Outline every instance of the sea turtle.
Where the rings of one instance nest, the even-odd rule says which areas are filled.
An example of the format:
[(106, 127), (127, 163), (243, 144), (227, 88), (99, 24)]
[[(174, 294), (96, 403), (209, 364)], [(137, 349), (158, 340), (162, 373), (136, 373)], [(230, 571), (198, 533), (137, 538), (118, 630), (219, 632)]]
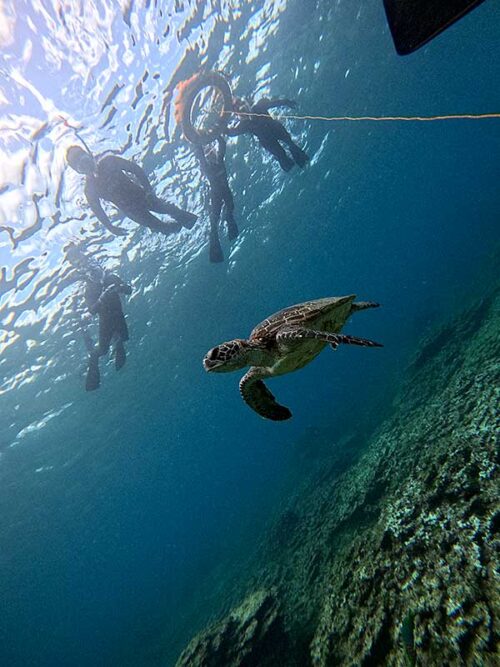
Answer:
[(324, 298), (301, 303), (284, 309), (272, 315), (256, 326), (247, 340), (237, 339), (220, 344), (209, 351), (202, 362), (207, 372), (227, 372), (251, 366), (239, 383), (240, 393), (245, 402), (262, 417), (277, 421), (289, 419), (292, 415), (289, 409), (277, 403), (273, 395), (265, 385), (262, 379), (291, 372), (303, 367), (315, 358), (328, 343), (336, 350), (339, 344), (348, 344), (372, 347), (381, 347), (380, 343), (339, 333), (351, 314), (364, 309), (378, 307), (379, 303), (369, 302), (360, 302), (354, 303), (355, 295)]

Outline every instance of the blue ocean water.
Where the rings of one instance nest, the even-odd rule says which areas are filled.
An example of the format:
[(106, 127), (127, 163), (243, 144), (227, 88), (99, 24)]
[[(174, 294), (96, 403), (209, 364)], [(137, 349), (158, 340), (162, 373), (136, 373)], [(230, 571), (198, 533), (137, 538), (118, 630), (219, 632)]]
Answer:
[[(170, 665), (193, 633), (193, 604), (210, 571), (224, 560), (237, 563), (262, 532), (286, 474), (292, 444), (315, 426), (346, 434), (382, 418), (420, 337), (480, 290), (482, 273), (498, 243), (500, 120), (419, 123), (342, 123), (290, 120), (286, 127), (313, 158), (307, 169), (284, 174), (248, 136), (229, 141), (227, 161), (241, 234), (232, 247), (224, 240), (225, 263), (208, 263), (206, 193), (195, 161), (169, 113), (174, 85), (203, 66), (225, 70), (237, 94), (284, 96), (298, 100), (298, 114), (337, 116), (500, 112), (499, 79), (500, 6), (489, 0), (420, 51), (404, 59), (395, 54), (381, 3), (360, 0), (253, 2), (35, 2), (3, 3), (0, 141), (0, 261), (7, 271), (0, 285), (0, 496), (2, 524), (0, 555), (0, 663), (11, 666)], [(270, 423), (251, 412), (238, 395), (238, 374), (208, 376), (200, 363), (207, 350), (223, 340), (247, 336), (255, 324), (280, 308), (312, 298), (350, 293), (382, 303), (382, 309), (358, 314), (344, 331), (384, 342), (383, 350), (344, 349), (324, 354), (301, 372), (271, 381), (273, 392), (295, 415), (288, 423)], [(167, 240), (126, 221), (127, 237), (111, 240), (82, 206), (82, 179), (65, 168), (64, 153), (75, 137), (63, 120), (75, 127), (94, 151), (114, 150), (145, 165), (157, 190), (203, 217), (194, 229)], [(91, 253), (134, 286), (125, 308), (131, 334), (127, 365), (118, 375), (110, 362), (98, 392), (84, 392), (85, 350), (75, 325), (74, 308), (81, 300), (80, 287), (70, 281), (62, 249), (67, 241), (85, 239)], [(200, 620), (212, 612), (209, 598), (198, 610)]]

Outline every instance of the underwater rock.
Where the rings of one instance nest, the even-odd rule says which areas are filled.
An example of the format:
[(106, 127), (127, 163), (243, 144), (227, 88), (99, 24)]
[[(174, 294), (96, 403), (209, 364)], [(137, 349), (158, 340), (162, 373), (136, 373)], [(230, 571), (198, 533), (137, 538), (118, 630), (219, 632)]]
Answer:
[(228, 616), (220, 622), (194, 638), (178, 660), (176, 667), (270, 667), (278, 665), (282, 645), (285, 640), (275, 596), (269, 592), (262, 590), (249, 595), (240, 606), (230, 612)]
[[(379, 508), (377, 518), (331, 559), (327, 576), (328, 584), (311, 647), (311, 665), (497, 665), (498, 661), (498, 615), (500, 603), (500, 585), (495, 573), (498, 566), (498, 535), (494, 534), (498, 509), (498, 434), (500, 407), (500, 384), (499, 295), (477, 304), (445, 329), (447, 344), (443, 343), (443, 332), (424, 344), (396, 406), (395, 413), (372, 444), (365, 460), (350, 473), (356, 477), (360, 495), (366, 485), (365, 500), (372, 496), (375, 484), (386, 488), (374, 495)], [(377, 474), (370, 478), (362, 474), (370, 462)]]
[[(498, 568), (500, 513), (498, 468), (500, 419), (500, 297), (497, 290), (423, 342), (389, 414), (350, 467), (327, 476), (313, 469), (309, 480), (284, 504), (246, 571), (249, 580), (228, 583), (244, 597), (251, 589), (275, 590), (280, 604), (279, 661), (272, 630), (262, 642), (259, 621), (252, 632), (244, 621), (246, 604), (258, 611), (263, 603), (248, 597), (232, 621), (232, 615), (192, 646), (224, 646), (218, 662), (184, 660), (178, 665), (268, 665), (396, 667), (403, 665), (492, 667), (499, 664), (500, 582)], [(247, 632), (258, 647), (260, 662), (245, 662), (244, 653)]]
[(282, 549), (294, 539), (299, 531), (300, 517), (294, 510), (290, 508), (281, 513), (277, 520), (270, 529), (270, 539), (275, 542), (277, 548)]

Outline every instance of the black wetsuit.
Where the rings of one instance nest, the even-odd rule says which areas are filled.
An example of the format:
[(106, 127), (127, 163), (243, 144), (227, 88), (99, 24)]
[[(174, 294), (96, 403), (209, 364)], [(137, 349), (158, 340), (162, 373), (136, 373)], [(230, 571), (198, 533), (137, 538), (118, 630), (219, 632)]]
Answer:
[[(294, 107), (296, 102), (286, 99), (270, 99), (262, 98), (250, 108), (248, 113), (260, 115), (256, 116), (242, 116), (237, 124), (226, 131), (227, 136), (237, 136), (243, 134), (252, 134), (258, 139), (260, 144), (277, 159), (282, 169), (288, 172), (296, 164), (303, 168), (309, 160), (307, 154), (295, 143), (282, 123), (272, 117), (268, 112), (271, 108), (283, 106)], [(289, 148), (292, 158), (287, 154), (280, 142), (284, 143)]]
[(115, 366), (118, 371), (125, 364), (126, 356), (124, 344), (129, 338), (128, 329), (121, 303), (120, 294), (130, 294), (132, 290), (130, 286), (124, 283), (117, 275), (103, 271), (100, 279), (95, 276), (86, 278), (85, 299), (88, 310), (92, 314), (97, 314), (99, 318), (99, 335), (98, 344), (94, 346), (87, 331), (84, 329), (84, 335), (90, 356), (86, 384), (87, 392), (96, 389), (100, 386), (100, 376), (98, 364), (99, 357), (107, 354), (113, 341), (115, 346)]
[(218, 233), (218, 227), (223, 205), (225, 206), (225, 213), (228, 235), (231, 240), (235, 239), (239, 233), (234, 217), (234, 202), (232, 193), (229, 186), (226, 168), (224, 161), (226, 149), (225, 139), (217, 138), (218, 150), (213, 149), (207, 158), (204, 147), (198, 146), (196, 150), (200, 163), (201, 172), (208, 179), (210, 186), (210, 261), (215, 262), (224, 261)]
[[(119, 235), (126, 234), (122, 229), (112, 225), (101, 205), (100, 198), (112, 202), (123, 214), (141, 225), (146, 226), (153, 230), (168, 234), (179, 231), (182, 226), (190, 228), (196, 223), (197, 216), (160, 199), (154, 194), (146, 174), (143, 169), (133, 162), (114, 155), (107, 155), (103, 156), (96, 161), (96, 168), (94, 174), (86, 176), (85, 194), (92, 211), (103, 225), (114, 234)], [(175, 219), (175, 223), (163, 221), (152, 215), (151, 211), (168, 214)]]

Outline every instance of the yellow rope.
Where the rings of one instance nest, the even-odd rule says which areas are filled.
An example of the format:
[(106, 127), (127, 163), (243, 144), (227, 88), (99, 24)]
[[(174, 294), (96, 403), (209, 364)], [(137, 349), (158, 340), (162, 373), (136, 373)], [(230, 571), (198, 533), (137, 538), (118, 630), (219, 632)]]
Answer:
[[(468, 120), (491, 119), (500, 119), (500, 113), (485, 113), (483, 114), (456, 114), (429, 116), (334, 116), (330, 117), (324, 116), (298, 115), (278, 114), (276, 118), (304, 120), (318, 120), (331, 122), (338, 121), (371, 121), (375, 122), (388, 121), (414, 121), (425, 122), (445, 120)], [(247, 112), (228, 112), (240, 116), (263, 117), (268, 117), (268, 114)]]

